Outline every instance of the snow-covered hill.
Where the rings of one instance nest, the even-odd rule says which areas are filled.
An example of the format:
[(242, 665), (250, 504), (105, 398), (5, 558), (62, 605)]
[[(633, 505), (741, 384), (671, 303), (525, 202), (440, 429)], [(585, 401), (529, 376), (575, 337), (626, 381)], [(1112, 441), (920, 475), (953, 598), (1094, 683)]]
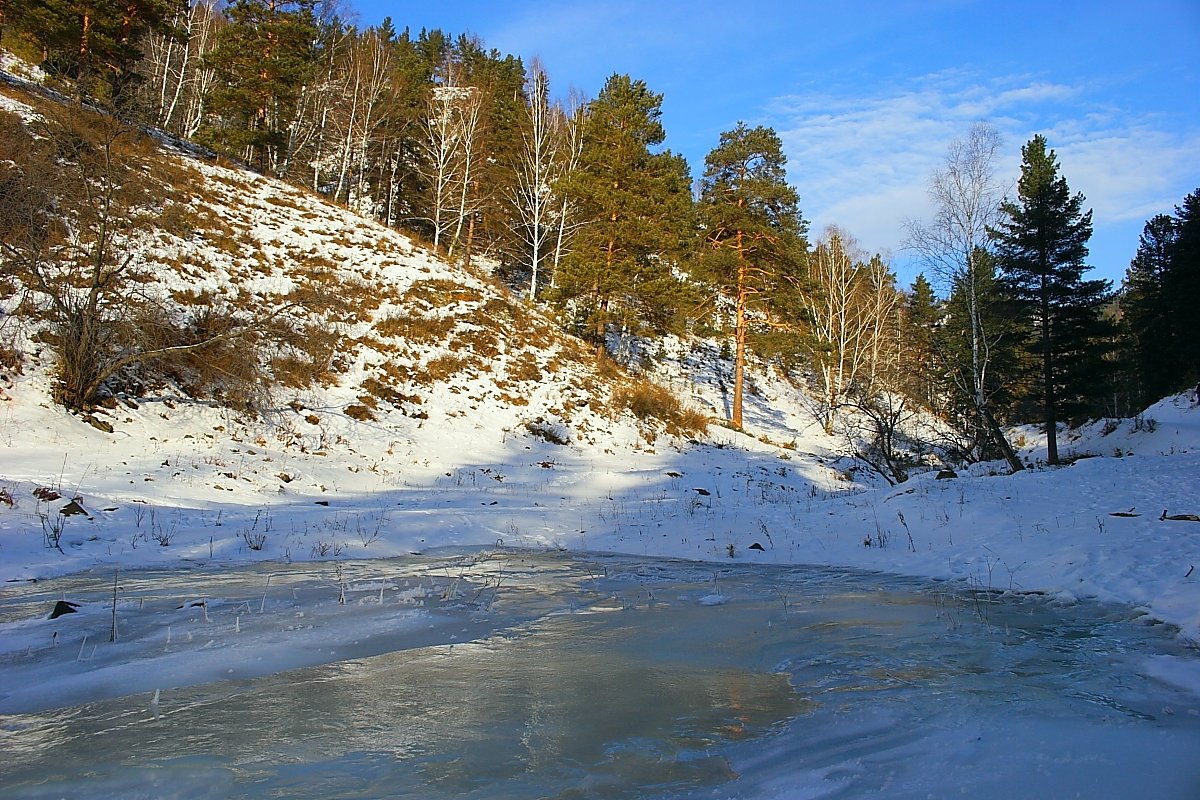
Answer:
[[(1101, 423), (1070, 434), (1065, 451), (1084, 457), (1069, 467), (1001, 475), (996, 465), (979, 465), (950, 480), (923, 473), (894, 488), (872, 483), (822, 430), (803, 391), (775, 374), (755, 372), (745, 435), (714, 424), (704, 434), (682, 428), (670, 415), (638, 415), (620, 398), (664, 386), (668, 398), (717, 419), (724, 417), (724, 364), (713, 341), (669, 340), (646, 360), (647, 375), (635, 376), (597, 364), (591, 352), (482, 273), (451, 267), (413, 241), (282, 183), (173, 151), (191, 182), (162, 215), (189, 222), (156, 230), (146, 252), (160, 290), (263, 307), (299, 288), (348, 300), (340, 312), (296, 310), (296, 320), (311, 337), (328, 336), (328, 357), (307, 382), (278, 353), (276, 377), (251, 414), (165, 385), (121, 398), (101, 413), (111, 434), (49, 402), (53, 355), (27, 340), (23, 372), (6, 377), (0, 408), (0, 577), (15, 591), (21, 582), (92, 567), (382, 557), (452, 545), (579, 549), (738, 562), (831, 564), (956, 580), (971, 588), (1047, 592), (1067, 602), (1084, 596), (1134, 605), (1200, 639), (1200, 522), (1159, 519), (1162, 513), (1200, 513), (1200, 413), (1192, 396), (1169, 397), (1137, 419)], [(1033, 433), (1026, 436), (1023, 456), (1036, 464), (1040, 443)], [(37, 111), (9, 96), (3, 108), (26, 115)]]

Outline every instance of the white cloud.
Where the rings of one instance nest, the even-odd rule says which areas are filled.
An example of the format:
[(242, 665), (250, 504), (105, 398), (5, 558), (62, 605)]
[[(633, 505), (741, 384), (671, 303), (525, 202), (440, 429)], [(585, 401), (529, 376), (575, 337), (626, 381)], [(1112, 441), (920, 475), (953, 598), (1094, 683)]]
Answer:
[[(1130, 223), (1171, 209), (1198, 181), (1194, 154), (1200, 151), (1200, 130), (1171, 130), (1166, 119), (1132, 115), (1114, 106), (1091, 87), (1041, 81), (1025, 75), (985, 78), (962, 71), (945, 71), (866, 95), (814, 91), (778, 97), (768, 105), (764, 122), (779, 131), (789, 160), (789, 179), (800, 189), (804, 210), (817, 230), (828, 222), (843, 225), (871, 251), (899, 250), (904, 242), (903, 221), (930, 215), (925, 191), (930, 173), (941, 165), (951, 140), (964, 136), (972, 123), (983, 119), (998, 129), (1006, 143), (996, 171), (1013, 186), (1019, 174), (1021, 145), (1036, 133), (1043, 133), (1058, 154), (1061, 170), (1073, 190), (1084, 192), (1098, 234), (1108, 226), (1127, 230)], [(1124, 254), (1098, 254), (1105, 263), (1126, 263), (1136, 247), (1136, 238)]]

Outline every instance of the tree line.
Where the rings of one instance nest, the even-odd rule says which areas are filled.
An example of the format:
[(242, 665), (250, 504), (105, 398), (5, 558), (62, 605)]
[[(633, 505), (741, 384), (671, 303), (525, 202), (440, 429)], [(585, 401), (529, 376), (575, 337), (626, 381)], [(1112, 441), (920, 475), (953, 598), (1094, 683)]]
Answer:
[(964, 458), (1004, 457), (1021, 468), (1000, 424), (1038, 419), (1047, 432), (1049, 461), (1058, 462), (1055, 432), (1060, 422), (1123, 413), (1194, 382), (1198, 376), (1196, 192), (1171, 214), (1150, 220), (1121, 290), (1086, 276), (1091, 214), (1061, 174), (1056, 155), (1041, 135), (1026, 143), (1016, 197), (1003, 197), (993, 169), (1001, 144), (995, 131), (981, 124), (953, 144), (928, 184), (935, 217), (910, 223), (907, 245), (920, 254), (929, 274), (902, 288), (884, 258), (862, 251), (849, 232), (832, 227), (811, 240), (796, 187), (787, 184), (782, 143), (773, 129), (740, 124), (722, 134), (695, 182), (685, 159), (663, 147), (662, 96), (632, 76), (613, 74), (595, 98), (553, 99), (546, 69), (487, 47), (477, 38), (434, 30), (397, 30), (391, 19), (362, 30), (338, 16), (336, 3), (314, 0), (0, 0), (0, 45), (28, 56), (78, 97), (127, 121), (162, 128), (421, 238), (454, 262), (486, 259), (514, 289), (556, 313), (564, 325), (607, 357), (622, 334), (652, 336), (672, 331), (726, 336), (730, 425), (742, 428), (749, 352), (811, 382), (830, 433), (855, 418), (864, 456), (889, 479), (903, 479), (898, 429), (920, 408), (954, 422)]

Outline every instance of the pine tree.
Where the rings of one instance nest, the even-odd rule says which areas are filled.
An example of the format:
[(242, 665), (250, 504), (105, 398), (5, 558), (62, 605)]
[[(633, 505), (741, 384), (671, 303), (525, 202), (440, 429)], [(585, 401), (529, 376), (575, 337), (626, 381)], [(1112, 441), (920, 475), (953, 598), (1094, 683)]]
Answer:
[(148, 33), (168, 30), (170, 20), (185, 0), (58, 0), (0, 0), (0, 23), (27, 34), (42, 47), (47, 57), (42, 66), (50, 74), (74, 81), (79, 97), (100, 101), (126, 113), (135, 87), (142, 77), (138, 70), (142, 59), (141, 42)]
[(917, 275), (909, 290), (904, 305), (905, 354), (908, 379), (906, 387), (907, 394), (927, 409), (937, 408), (940, 384), (934, 342), (934, 337), (943, 314), (931, 284), (923, 273)]
[(744, 369), (747, 334), (754, 321), (768, 321), (779, 310), (773, 301), (796, 288), (801, 260), (807, 244), (804, 240), (805, 225), (798, 207), (799, 198), (795, 189), (787, 184), (782, 144), (775, 131), (761, 126), (751, 129), (741, 122), (734, 130), (722, 134), (718, 147), (708, 154), (701, 186), (700, 210), (709, 249), (702, 261), (703, 274), (723, 294), (735, 299), (734, 385), (731, 420), (735, 428), (742, 429)]
[(1174, 246), (1169, 269), (1164, 280), (1164, 290), (1167, 301), (1167, 310), (1173, 319), (1179, 342), (1179, 373), (1175, 382), (1176, 387), (1190, 386), (1200, 378), (1200, 284), (1200, 188), (1188, 195), (1176, 210), (1178, 225), (1178, 237)]
[(1179, 337), (1172, 314), (1168, 314), (1164, 284), (1178, 237), (1178, 222), (1168, 214), (1160, 214), (1147, 221), (1140, 238), (1138, 250), (1126, 273), (1122, 306), (1134, 347), (1139, 398), (1143, 403), (1162, 396), (1171, 389), (1178, 372), (1179, 363)]
[(214, 117), (200, 132), (201, 139), (226, 152), (245, 158), (263, 172), (275, 170), (283, 156), (286, 142), (286, 126), (293, 116), (303, 85), (311, 76), (318, 55), (316, 45), (320, 33), (314, 11), (316, 0), (235, 0), (225, 10), (228, 23), (220, 32), (216, 46), (206, 57), (206, 63), (216, 72), (217, 84), (212, 95), (210, 107)]
[(1005, 200), (1000, 207), (1005, 218), (992, 231), (1006, 287), (1020, 308), (1022, 319), (1035, 331), (1033, 346), (1041, 365), (1040, 405), (1047, 441), (1047, 462), (1058, 465), (1057, 428), (1059, 420), (1089, 409), (1091, 402), (1103, 394), (1111, 368), (1104, 358), (1111, 348), (1112, 325), (1100, 316), (1109, 294), (1109, 281), (1083, 279), (1092, 227), (1091, 211), (1082, 212), (1083, 194), (1071, 194), (1065, 179), (1059, 175), (1055, 151), (1047, 151), (1045, 138), (1038, 134), (1022, 148), (1023, 160), (1017, 201)]
[(1200, 375), (1200, 315), (1195, 298), (1200, 297), (1200, 189), (1187, 196), (1174, 215), (1158, 214), (1147, 222), (1142, 233), (1138, 250), (1127, 271), (1123, 288), (1122, 308), (1133, 342), (1141, 403), (1154, 402), (1165, 395), (1193, 385)]
[(644, 82), (624, 75), (612, 75), (597, 98), (589, 104), (583, 133), (584, 147), (576, 169), (562, 181), (587, 222), (576, 234), (572, 251), (564, 260), (556, 289), (558, 300), (572, 307), (576, 320), (589, 332), (600, 354), (604, 354), (606, 329), (614, 322), (629, 326), (637, 322), (659, 329), (668, 327), (680, 299), (680, 285), (672, 273), (672, 264), (686, 248), (692, 229), (690, 183), (686, 162), (674, 153), (653, 151), (666, 137), (660, 120), (662, 96), (651, 92)]

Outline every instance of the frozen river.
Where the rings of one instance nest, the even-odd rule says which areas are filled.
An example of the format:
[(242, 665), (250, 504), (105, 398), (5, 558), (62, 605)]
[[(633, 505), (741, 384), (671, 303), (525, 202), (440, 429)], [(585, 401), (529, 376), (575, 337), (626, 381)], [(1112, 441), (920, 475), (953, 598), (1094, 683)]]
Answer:
[[(117, 642), (111, 643), (114, 574), (99, 572), (4, 588), (0, 598), (0, 795), (6, 798), (540, 798), (753, 797), (1200, 798), (1200, 697), (1183, 688), (1197, 672), (1197, 657), (1168, 628), (1139, 621), (1130, 609), (963, 591), (965, 587), (827, 569), (747, 567), (572, 554), (492, 551), (438, 553), (397, 560), (136, 572), (116, 574)], [(49, 621), (44, 616), (60, 598), (79, 603), (79, 612)]]

